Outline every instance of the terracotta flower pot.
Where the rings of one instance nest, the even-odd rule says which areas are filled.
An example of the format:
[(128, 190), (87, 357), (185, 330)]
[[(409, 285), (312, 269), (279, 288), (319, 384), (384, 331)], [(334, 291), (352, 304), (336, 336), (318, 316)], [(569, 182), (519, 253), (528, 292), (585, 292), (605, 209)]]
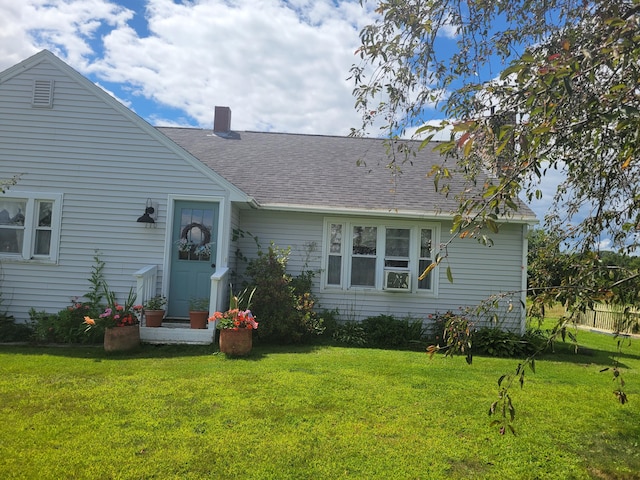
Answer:
[(247, 329), (246, 328), (237, 330), (229, 329), (220, 329), (219, 346), (221, 352), (231, 356), (241, 356), (248, 355), (252, 349), (252, 335), (253, 329)]
[(140, 344), (140, 332), (138, 324), (134, 325), (131, 325), (119, 327), (107, 328), (104, 335), (104, 350), (108, 352), (121, 351), (127, 351), (137, 348)]
[(190, 311), (189, 314), (190, 321), (190, 325), (192, 329), (206, 329), (207, 327), (208, 315), (208, 311)]
[(144, 314), (145, 320), (145, 326), (150, 327), (161, 327), (164, 316), (165, 310), (145, 310)]

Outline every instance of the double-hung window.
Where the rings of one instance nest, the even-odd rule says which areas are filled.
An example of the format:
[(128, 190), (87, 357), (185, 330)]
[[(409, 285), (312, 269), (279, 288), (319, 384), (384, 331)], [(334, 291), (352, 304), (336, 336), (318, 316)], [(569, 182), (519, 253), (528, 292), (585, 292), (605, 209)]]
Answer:
[(414, 223), (384, 222), (375, 223), (355, 220), (348, 221), (328, 219), (325, 224), (324, 272), (323, 277), (325, 288), (355, 289), (359, 288), (403, 292), (422, 292), (435, 293), (436, 268), (423, 279), (419, 280), (420, 275), (434, 260), (434, 242), (438, 234), (438, 226)]
[(0, 195), (0, 257), (7, 259), (13, 258), (26, 260), (33, 259), (56, 261), (57, 256), (62, 195), (58, 194), (40, 194), (20, 192), (8, 192), (12, 195)]

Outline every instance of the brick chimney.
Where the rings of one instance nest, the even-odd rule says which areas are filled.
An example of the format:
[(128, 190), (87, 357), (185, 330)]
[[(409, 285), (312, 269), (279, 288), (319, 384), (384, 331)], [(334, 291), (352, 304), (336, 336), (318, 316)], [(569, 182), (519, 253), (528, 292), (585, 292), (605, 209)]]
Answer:
[(229, 133), (231, 130), (231, 111), (229, 107), (223, 106), (215, 106), (214, 117), (214, 122), (213, 129), (214, 133)]

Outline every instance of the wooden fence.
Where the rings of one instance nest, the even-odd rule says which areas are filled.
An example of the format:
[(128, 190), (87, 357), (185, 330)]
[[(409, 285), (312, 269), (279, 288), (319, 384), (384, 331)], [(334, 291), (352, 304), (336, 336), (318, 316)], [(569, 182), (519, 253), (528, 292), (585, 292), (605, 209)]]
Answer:
[(593, 310), (588, 310), (584, 313), (578, 313), (576, 320), (577, 324), (608, 331), (634, 334), (640, 332), (640, 310), (630, 308), (628, 314), (624, 313), (625, 307), (602, 304), (596, 304)]

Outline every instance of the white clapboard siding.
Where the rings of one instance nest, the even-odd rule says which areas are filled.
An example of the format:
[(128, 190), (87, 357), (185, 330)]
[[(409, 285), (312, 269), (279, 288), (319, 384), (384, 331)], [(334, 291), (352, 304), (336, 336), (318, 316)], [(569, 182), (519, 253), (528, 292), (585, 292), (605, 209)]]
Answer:
[[(18, 196), (22, 192), (51, 192), (63, 194), (59, 255), (57, 264), (0, 259), (2, 270), (2, 307), (19, 320), (27, 320), (29, 308), (55, 312), (67, 306), (71, 297), (80, 296), (90, 290), (89, 278), (96, 249), (106, 264), (103, 275), (122, 301), (135, 282), (133, 273), (147, 265), (158, 265), (158, 291), (162, 286), (168, 196), (185, 194), (229, 198), (229, 187), (213, 173), (206, 174), (199, 164), (143, 121), (131, 114), (88, 82), (44, 56), (42, 61), (0, 81), (0, 179), (21, 174), (20, 181), (6, 193)], [(32, 107), (33, 83), (37, 78), (54, 80), (52, 108), (36, 108)], [(135, 221), (143, 214), (148, 197), (158, 204), (158, 219), (153, 229)]]
[[(380, 314), (427, 319), (429, 314), (443, 313), (449, 310), (457, 312), (460, 307), (475, 307), (491, 296), (511, 292), (500, 303), (500, 326), (514, 330), (520, 330), (522, 310), (520, 303), (523, 267), (522, 242), (523, 229), (521, 225), (503, 225), (499, 234), (491, 236), (495, 244), (491, 247), (483, 246), (473, 239), (457, 239), (449, 247), (449, 258), (443, 261), (438, 270), (439, 289), (436, 296), (428, 296), (409, 293), (370, 291), (358, 289), (342, 290), (328, 289), (320, 292), (320, 275), (316, 275), (314, 289), (322, 309), (338, 309), (342, 319), (358, 320)], [(320, 214), (269, 212), (244, 209), (241, 213), (242, 228), (258, 237), (263, 250), (267, 249), (271, 242), (282, 248), (292, 247), (287, 270), (293, 275), (298, 275), (304, 268), (319, 272), (321, 264), (324, 216)], [(256, 256), (256, 246), (252, 239), (246, 237), (237, 243), (243, 254), (251, 259)], [(447, 241), (451, 222), (441, 222), (441, 242)], [(446, 269), (449, 264), (455, 281), (451, 283), (447, 280)], [(508, 313), (510, 303), (513, 307)], [(489, 324), (490, 316), (485, 319)]]

